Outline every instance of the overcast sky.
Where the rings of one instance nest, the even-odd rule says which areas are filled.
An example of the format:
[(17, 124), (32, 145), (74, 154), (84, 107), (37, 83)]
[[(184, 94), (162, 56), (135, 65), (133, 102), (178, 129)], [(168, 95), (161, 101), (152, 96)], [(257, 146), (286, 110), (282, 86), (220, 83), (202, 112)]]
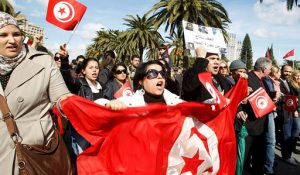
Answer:
[[(264, 55), (267, 48), (273, 44), (275, 58), (281, 65), (283, 55), (294, 48), (296, 56), (289, 58), (300, 60), (300, 8), (295, 8), (291, 11), (286, 11), (286, 0), (264, 0), (264, 3), (262, 4), (255, 0), (218, 0), (226, 9), (232, 22), (230, 25), (229, 32), (235, 33), (240, 41), (242, 41), (247, 32), (251, 40), (254, 59)], [(85, 49), (88, 44), (92, 43), (91, 39), (95, 36), (95, 31), (102, 29), (126, 30), (126, 26), (123, 25), (126, 15), (142, 15), (152, 7), (158, 0), (80, 0), (79, 1), (87, 6), (87, 11), (70, 42), (68, 46), (72, 60), (79, 54), (84, 54)], [(73, 32), (63, 30), (45, 21), (47, 8), (48, 0), (8, 0), (12, 3), (16, 10), (26, 15), (29, 20), (34, 23), (45, 29), (45, 46), (53, 52), (57, 51), (61, 43), (67, 42)]]

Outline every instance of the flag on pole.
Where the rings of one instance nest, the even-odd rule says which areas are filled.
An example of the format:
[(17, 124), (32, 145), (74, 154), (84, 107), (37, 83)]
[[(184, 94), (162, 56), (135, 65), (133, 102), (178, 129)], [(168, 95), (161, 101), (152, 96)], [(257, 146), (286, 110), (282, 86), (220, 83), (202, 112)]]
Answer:
[(293, 56), (294, 56), (294, 49), (290, 51), (283, 56), (283, 58), (287, 58)]
[(265, 55), (266, 58), (270, 59), (271, 55), (270, 57), (270, 49), (268, 48)]
[[(61, 102), (61, 108), (72, 124), (73, 127), (86, 139), (93, 145), (87, 149), (78, 156), (77, 160), (78, 174), (104, 174), (108, 175), (119, 174), (129, 175), (134, 174), (140, 175), (161, 174), (215, 174), (219, 175), (224, 174), (234, 174), (236, 163), (236, 141), (234, 131), (234, 121), (238, 105), (247, 95), (247, 79), (240, 79), (234, 88), (225, 95), (231, 100), (230, 104), (223, 110), (213, 110), (210, 104), (199, 103), (191, 102), (181, 103), (175, 106), (168, 106), (161, 104), (149, 104), (143, 107), (129, 107), (124, 110), (114, 111), (99, 105), (78, 96), (73, 96)], [(56, 106), (53, 113), (58, 114)]]
[(249, 96), (248, 95), (248, 100), (251, 106), (256, 117), (256, 118), (260, 118), (271, 112), (275, 109), (276, 109), (274, 102), (271, 99), (267, 93), (263, 88), (259, 88), (253, 93)]
[(26, 36), (23, 42), (24, 43), (28, 45), (32, 45), (33, 43), (33, 41), (27, 36)]
[(80, 3), (75, 0), (49, 0), (46, 18), (47, 21), (52, 24), (65, 30), (73, 30), (80, 21), (82, 18), (87, 8), (86, 6)]

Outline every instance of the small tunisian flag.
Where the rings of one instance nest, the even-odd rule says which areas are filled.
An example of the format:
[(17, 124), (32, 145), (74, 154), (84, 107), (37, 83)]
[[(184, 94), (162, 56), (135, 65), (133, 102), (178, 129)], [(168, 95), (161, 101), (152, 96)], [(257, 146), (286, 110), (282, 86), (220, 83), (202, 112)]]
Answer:
[(256, 117), (256, 118), (260, 118), (273, 111), (276, 107), (275, 105), (267, 93), (263, 88), (260, 88), (258, 89), (248, 97), (248, 100), (253, 110)]
[(221, 109), (222, 108), (226, 105), (226, 101), (224, 97), (221, 94), (215, 87), (213, 84), (212, 79), (212, 74), (208, 72), (202, 72), (204, 73), (199, 73), (198, 76), (199, 80), (207, 90), (210, 94), (219, 108)]
[(270, 52), (269, 48), (268, 48), (265, 55), (266, 58), (270, 59)]
[(287, 95), (285, 97), (285, 103), (284, 107), (286, 111), (291, 112), (295, 112), (297, 109), (297, 96)]
[[(89, 175), (93, 174), (110, 175), (120, 174), (127, 175), (147, 175), (178, 174), (208, 174), (231, 175), (235, 173), (236, 155), (236, 141), (234, 131), (234, 120), (238, 104), (247, 94), (247, 79), (240, 79), (236, 86), (230, 91), (226, 95), (231, 101), (229, 105), (221, 110), (213, 110), (210, 104), (199, 103), (191, 102), (181, 103), (175, 106), (169, 106), (155, 103), (142, 107), (126, 108), (125, 110), (113, 111), (83, 98), (76, 96), (72, 96), (61, 102), (61, 108), (72, 124), (72, 125), (85, 139), (91, 143), (91, 146), (79, 155), (77, 159), (78, 175)], [(54, 108), (54, 113), (58, 114), (57, 108)]]
[(294, 56), (294, 49), (290, 51), (283, 56), (283, 58), (287, 58), (293, 56)]
[(115, 98), (118, 98), (124, 96), (131, 96), (133, 94), (133, 90), (132, 89), (129, 81), (127, 81), (114, 95)]
[(46, 19), (48, 22), (53, 24), (65, 30), (73, 30), (82, 18), (85, 12), (87, 7), (84, 5), (80, 3), (75, 0), (49, 0), (48, 6)]

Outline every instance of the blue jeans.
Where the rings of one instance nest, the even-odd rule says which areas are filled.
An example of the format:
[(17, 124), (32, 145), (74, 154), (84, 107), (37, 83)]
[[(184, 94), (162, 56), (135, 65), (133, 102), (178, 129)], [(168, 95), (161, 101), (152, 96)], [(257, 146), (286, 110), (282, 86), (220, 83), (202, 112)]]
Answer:
[(275, 131), (274, 112), (267, 114), (268, 127), (267, 130), (265, 134), (266, 144), (266, 152), (264, 165), (264, 169), (265, 173), (274, 173), (273, 167), (275, 159), (275, 146), (276, 142)]
[(291, 158), (292, 152), (296, 143), (295, 140), (298, 136), (299, 138), (300, 128), (300, 118), (298, 117), (289, 116), (285, 116), (285, 119), (283, 123), (283, 139), (281, 153), (282, 153), (282, 157), (285, 159)]

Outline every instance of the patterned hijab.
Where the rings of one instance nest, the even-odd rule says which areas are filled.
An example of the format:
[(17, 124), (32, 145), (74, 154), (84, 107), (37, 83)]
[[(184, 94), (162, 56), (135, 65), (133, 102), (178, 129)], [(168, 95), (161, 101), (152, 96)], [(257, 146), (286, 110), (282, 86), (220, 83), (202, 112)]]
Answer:
[[(0, 54), (0, 75), (6, 75), (12, 72), (14, 68), (18, 66), (25, 58), (27, 53), (27, 50), (24, 43), (20, 52), (17, 56), (13, 58), (9, 58), (4, 56)], [(17, 24), (17, 21), (10, 15), (4, 12), (0, 12), (0, 29), (8, 25), (14, 25), (19, 28)]]

